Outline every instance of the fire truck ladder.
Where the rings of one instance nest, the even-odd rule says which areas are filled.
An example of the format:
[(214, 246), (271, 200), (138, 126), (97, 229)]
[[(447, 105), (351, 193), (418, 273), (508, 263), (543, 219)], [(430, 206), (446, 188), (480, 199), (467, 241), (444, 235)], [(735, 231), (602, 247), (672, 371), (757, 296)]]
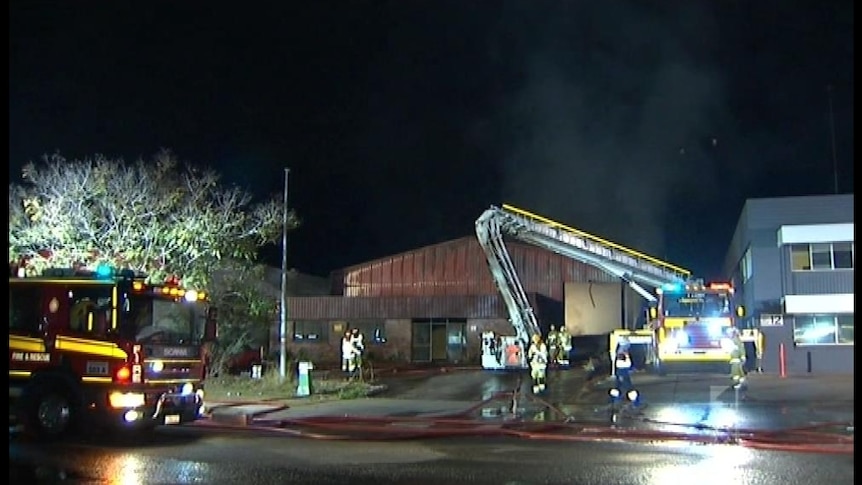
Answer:
[(529, 343), (529, 336), (539, 332), (539, 327), (531, 306), (503, 241), (504, 234), (521, 241), (546, 249), (600, 269), (625, 281), (633, 289), (650, 302), (656, 301), (656, 296), (643, 285), (654, 289), (668, 283), (684, 282), (690, 275), (689, 271), (625, 247), (512, 206), (505, 204), (501, 207), (490, 206), (476, 221), (476, 231), (479, 242), (485, 253), (493, 277), (501, 293), (518, 336)]

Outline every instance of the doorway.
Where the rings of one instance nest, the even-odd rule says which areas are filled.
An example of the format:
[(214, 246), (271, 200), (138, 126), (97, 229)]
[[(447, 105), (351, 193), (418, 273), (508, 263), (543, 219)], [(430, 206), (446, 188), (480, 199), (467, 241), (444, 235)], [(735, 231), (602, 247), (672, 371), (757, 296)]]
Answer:
[(466, 343), (466, 319), (417, 319), (412, 322), (412, 361), (417, 362), (448, 362), (455, 363), (460, 362), (464, 359)]

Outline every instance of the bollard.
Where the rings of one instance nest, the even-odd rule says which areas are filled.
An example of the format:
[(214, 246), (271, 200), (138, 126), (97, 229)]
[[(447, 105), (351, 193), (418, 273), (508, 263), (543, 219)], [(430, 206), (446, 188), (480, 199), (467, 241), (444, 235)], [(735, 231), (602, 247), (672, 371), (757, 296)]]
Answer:
[(298, 363), (298, 384), (296, 392), (296, 397), (306, 397), (311, 395), (312, 391), (311, 375), (310, 372), (313, 368), (313, 364), (310, 362), (304, 361)]
[(782, 342), (779, 346), (779, 374), (781, 378), (786, 378), (786, 362), (785, 347)]

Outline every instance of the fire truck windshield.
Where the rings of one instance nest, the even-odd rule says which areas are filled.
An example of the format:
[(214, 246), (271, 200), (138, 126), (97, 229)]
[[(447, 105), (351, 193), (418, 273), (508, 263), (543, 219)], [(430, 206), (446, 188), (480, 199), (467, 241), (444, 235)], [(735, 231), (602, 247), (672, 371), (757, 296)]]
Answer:
[(178, 345), (176, 344), (195, 345), (200, 343), (204, 319), (204, 311), (201, 303), (191, 303), (181, 299), (177, 301), (144, 294), (129, 294), (123, 301), (123, 314), (121, 318), (121, 332), (128, 337), (142, 343)]
[(662, 294), (662, 307), (663, 315), (667, 317), (686, 317), (690, 316), (709, 317), (725, 317), (730, 316), (732, 310), (729, 295), (726, 293), (698, 292), (694, 293)]

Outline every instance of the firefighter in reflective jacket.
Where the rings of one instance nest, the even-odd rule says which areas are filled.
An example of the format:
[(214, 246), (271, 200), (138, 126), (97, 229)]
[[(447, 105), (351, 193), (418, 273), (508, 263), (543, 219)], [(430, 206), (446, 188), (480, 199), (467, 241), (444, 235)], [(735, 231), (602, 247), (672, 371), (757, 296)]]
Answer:
[(352, 354), (353, 368), (361, 372), (363, 365), (363, 360), (365, 347), (364, 342), (364, 336), (358, 328), (352, 328), (351, 333), (350, 342), (354, 349)]
[(546, 386), (546, 374), (549, 357), (548, 348), (542, 340), (540, 335), (537, 334), (532, 337), (532, 342), (527, 355), (531, 370), (531, 376), (533, 383), (532, 388), (534, 395), (544, 391)]
[(746, 359), (746, 353), (744, 344), (741, 340), (738, 330), (734, 328), (731, 332), (730, 340), (732, 345), (730, 353), (730, 372), (733, 383), (735, 389), (745, 389), (745, 378), (746, 374), (744, 366)]
[(632, 361), (628, 350), (628, 346), (622, 347), (622, 346), (618, 349), (614, 363), (616, 382), (616, 387), (622, 395), (633, 389), (631, 378)]
[(352, 335), (349, 330), (344, 333), (341, 343), (342, 365), (342, 371), (351, 373), (355, 371), (354, 348), (353, 343), (351, 339)]

